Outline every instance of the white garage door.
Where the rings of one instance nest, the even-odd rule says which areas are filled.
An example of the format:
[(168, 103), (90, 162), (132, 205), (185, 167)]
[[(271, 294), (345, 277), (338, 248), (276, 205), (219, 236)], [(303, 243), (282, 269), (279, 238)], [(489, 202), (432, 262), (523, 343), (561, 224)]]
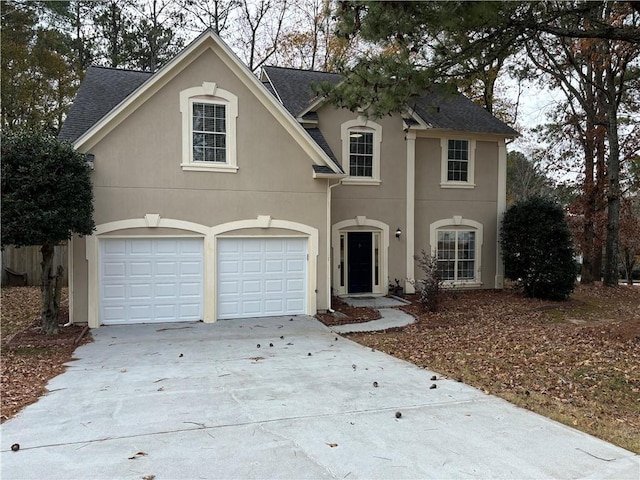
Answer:
[(194, 321), (203, 320), (203, 239), (176, 239), (105, 239), (100, 241), (100, 319), (103, 324), (150, 323), (161, 322)]
[(306, 313), (307, 281), (307, 238), (220, 238), (217, 243), (217, 306), (219, 319), (272, 316)]

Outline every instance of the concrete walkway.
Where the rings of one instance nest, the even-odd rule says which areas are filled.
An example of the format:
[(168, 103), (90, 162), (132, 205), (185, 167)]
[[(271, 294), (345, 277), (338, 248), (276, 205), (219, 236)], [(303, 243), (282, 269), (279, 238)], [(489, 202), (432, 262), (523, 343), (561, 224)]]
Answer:
[[(637, 455), (449, 379), (430, 380), (436, 374), (337, 336), (314, 318), (296, 317), (220, 321), (214, 324), (175, 324), (102, 327), (94, 331), (95, 342), (79, 348), (68, 370), (48, 383), (50, 393), (1, 426), (1, 479), (141, 479), (153, 475), (157, 479), (408, 479), (451, 478), (532, 479), (607, 478), (639, 480), (640, 461)], [(21, 444), (19, 452), (10, 451), (13, 443)]]
[(417, 319), (396, 307), (409, 304), (409, 302), (393, 297), (343, 297), (342, 300), (349, 305), (359, 307), (369, 307), (377, 309), (381, 315), (380, 319), (370, 321), (361, 323), (340, 325), (340, 326), (331, 327), (332, 331), (340, 334), (346, 333), (382, 331), (392, 328), (399, 328), (414, 323)]

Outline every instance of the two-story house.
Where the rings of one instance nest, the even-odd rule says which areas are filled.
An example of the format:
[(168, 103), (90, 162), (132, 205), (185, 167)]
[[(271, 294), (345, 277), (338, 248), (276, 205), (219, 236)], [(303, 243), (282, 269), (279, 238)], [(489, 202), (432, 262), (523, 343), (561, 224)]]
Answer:
[(498, 242), (498, 223), (505, 206), (506, 162), (505, 140), (518, 134), (464, 97), (426, 93), (408, 105), (405, 113), (374, 120), (337, 108), (315, 95), (313, 85), (322, 81), (339, 82), (339, 75), (267, 66), (259, 81), (215, 34), (207, 30), (157, 73), (91, 67), (87, 72), (60, 136), (86, 155), (93, 169), (96, 230), (92, 236), (70, 240), (70, 320), (91, 325), (229, 319), (246, 317), (312, 314), (330, 308), (332, 295), (357, 294), (384, 295), (396, 278), (411, 292), (409, 280), (417, 277), (414, 255), (425, 249), (437, 254), (444, 280), (468, 288), (502, 288), (502, 271)]

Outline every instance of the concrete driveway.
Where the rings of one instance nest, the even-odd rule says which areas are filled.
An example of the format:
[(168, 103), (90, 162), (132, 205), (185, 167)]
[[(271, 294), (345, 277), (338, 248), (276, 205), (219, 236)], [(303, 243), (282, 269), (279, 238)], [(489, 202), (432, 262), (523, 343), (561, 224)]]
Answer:
[[(77, 358), (65, 373), (49, 382), (50, 393), (2, 426), (2, 479), (36, 478), (41, 479), (135, 479), (146, 478), (165, 479), (256, 478), (368, 478), (627, 478), (637, 480), (640, 476), (639, 456), (514, 406), (455, 381), (431, 379), (433, 373), (345, 340), (310, 317), (221, 321), (215, 324), (177, 324), (104, 327), (94, 331), (95, 342), (77, 349)], [(18, 453), (9, 449), (13, 443), (21, 444)]]

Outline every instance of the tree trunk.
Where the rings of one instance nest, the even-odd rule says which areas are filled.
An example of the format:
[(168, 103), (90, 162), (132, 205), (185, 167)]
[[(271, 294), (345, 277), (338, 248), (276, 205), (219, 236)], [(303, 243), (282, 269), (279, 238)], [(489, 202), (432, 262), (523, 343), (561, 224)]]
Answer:
[(58, 318), (61, 294), (63, 266), (58, 266), (55, 274), (53, 268), (54, 246), (50, 244), (41, 246), (42, 261), (41, 264), (42, 269), (41, 284), (41, 296), (42, 300), (41, 309), (41, 317), (42, 333), (47, 334), (58, 334)]
[(594, 281), (600, 282), (602, 278), (602, 262), (603, 254), (602, 256), (603, 246), (601, 240), (597, 240), (594, 245), (592, 260), (591, 262), (592, 266), (592, 277)]
[(618, 286), (618, 265), (619, 219), (621, 205), (620, 170), (620, 153), (618, 131), (615, 80), (613, 73), (608, 67), (606, 76), (608, 97), (607, 116), (607, 136), (609, 143), (609, 156), (607, 164), (607, 177), (608, 181), (607, 198), (608, 213), (607, 222), (607, 236), (605, 246), (605, 267), (603, 283), (608, 286)]
[(588, 118), (585, 131), (585, 138), (583, 146), (585, 155), (585, 173), (584, 190), (585, 194), (584, 215), (584, 222), (582, 244), (583, 261), (581, 271), (581, 284), (592, 284), (594, 280), (593, 273), (593, 263), (594, 239), (595, 235), (594, 228), (595, 204), (596, 189), (594, 179), (594, 173), (595, 127), (592, 120)]

